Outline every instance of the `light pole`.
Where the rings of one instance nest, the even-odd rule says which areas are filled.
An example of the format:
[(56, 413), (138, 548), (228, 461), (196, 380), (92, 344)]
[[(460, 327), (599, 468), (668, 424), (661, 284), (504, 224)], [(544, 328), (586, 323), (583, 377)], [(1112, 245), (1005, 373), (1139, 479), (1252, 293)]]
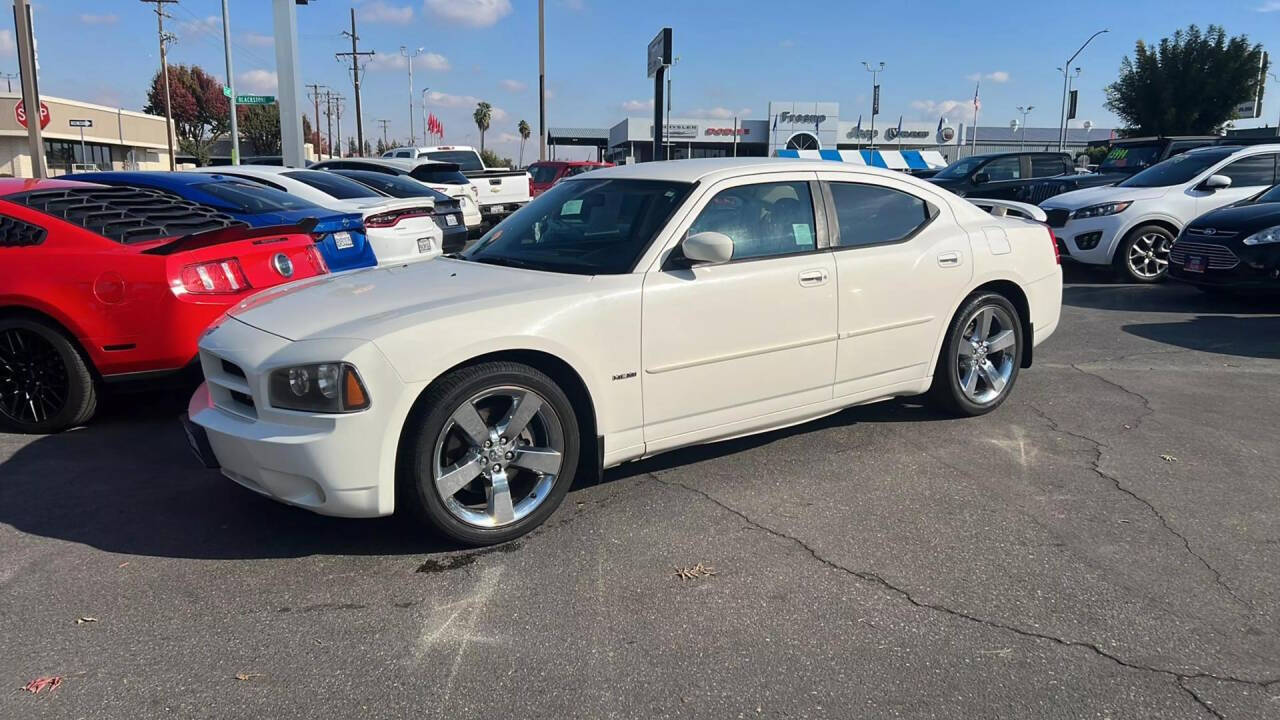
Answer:
[(663, 136), (666, 147), (666, 159), (671, 160), (671, 142), (668, 136), (670, 120), (671, 104), (672, 71), (674, 67), (680, 60), (680, 56), (675, 56), (672, 60), (672, 64), (667, 68), (666, 77), (667, 86), (666, 91), (665, 126), (663, 130)]
[[(1074, 80), (1079, 78), (1081, 74), (1081, 68), (1077, 66), (1073, 74), (1068, 75), (1066, 89), (1066, 97), (1070, 99), (1070, 94), (1073, 88)], [(1069, 119), (1064, 119), (1064, 123), (1062, 128), (1060, 128), (1060, 137), (1061, 143), (1059, 149), (1064, 149), (1067, 136), (1066, 126), (1069, 122)], [(1063, 68), (1055, 68), (1060, 72), (1064, 72)], [(1067, 113), (1064, 109), (1064, 118)]]
[(873, 90), (871, 120), (870, 131), (870, 148), (875, 149), (875, 118), (879, 108), (879, 86), (877, 80), (879, 73), (885, 70), (886, 64), (883, 62), (879, 62), (877, 67), (872, 67), (872, 64), (862, 60), (865, 69), (873, 74)]
[(411, 145), (415, 145), (414, 118), (413, 62), (415, 58), (424, 52), (424, 48), (419, 47), (411, 55), (405, 46), (399, 46), (400, 54), (407, 59), (408, 75), (409, 118), (410, 142)]
[(429, 90), (431, 88), (427, 87), (422, 90), (422, 99), (421, 103), (422, 105), (421, 116), (423, 120), (424, 134), (424, 144), (426, 144), (428, 136), (427, 119), (427, 102)]
[(1017, 111), (1022, 114), (1021, 136), (1020, 143), (1020, 149), (1025, 149), (1025, 133), (1027, 116), (1035, 107), (1031, 105), (1025, 106), (1027, 107), (1017, 106)]
[(1060, 115), (1061, 119), (1059, 137), (1058, 151), (1062, 151), (1065, 145), (1066, 133), (1066, 106), (1068, 94), (1068, 86), (1069, 75), (1068, 71), (1072, 63), (1080, 54), (1097, 36), (1110, 32), (1107, 28), (1094, 33), (1066, 62), (1061, 69), (1064, 76), (1063, 92)]

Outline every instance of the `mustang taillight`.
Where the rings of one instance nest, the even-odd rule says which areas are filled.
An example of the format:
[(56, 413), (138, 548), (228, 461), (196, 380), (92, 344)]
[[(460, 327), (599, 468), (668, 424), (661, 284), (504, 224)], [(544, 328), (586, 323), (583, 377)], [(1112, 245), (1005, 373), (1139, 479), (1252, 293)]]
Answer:
[(252, 287), (246, 277), (238, 260), (234, 258), (218, 260), (185, 266), (181, 272), (181, 281), (186, 292), (194, 294), (232, 294), (242, 292)]
[(431, 216), (432, 208), (422, 207), (395, 210), (377, 214), (365, 218), (365, 227), (370, 228), (380, 228), (393, 227), (402, 220), (414, 217)]
[(305, 256), (315, 275), (320, 275), (327, 274), (329, 270), (319, 250), (313, 245), (305, 248)]

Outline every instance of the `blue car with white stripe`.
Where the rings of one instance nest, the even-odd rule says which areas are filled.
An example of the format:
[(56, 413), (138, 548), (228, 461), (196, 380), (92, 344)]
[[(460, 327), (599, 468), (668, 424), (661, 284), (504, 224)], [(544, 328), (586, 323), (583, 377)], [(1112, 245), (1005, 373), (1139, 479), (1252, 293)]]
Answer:
[(149, 188), (170, 193), (199, 204), (216, 208), (253, 227), (284, 225), (298, 225), (311, 233), (324, 260), (332, 272), (375, 266), (377, 261), (373, 248), (367, 241), (361, 213), (336, 212), (310, 203), (293, 195), (241, 179), (216, 174), (148, 171), (80, 172), (66, 178), (109, 185)]

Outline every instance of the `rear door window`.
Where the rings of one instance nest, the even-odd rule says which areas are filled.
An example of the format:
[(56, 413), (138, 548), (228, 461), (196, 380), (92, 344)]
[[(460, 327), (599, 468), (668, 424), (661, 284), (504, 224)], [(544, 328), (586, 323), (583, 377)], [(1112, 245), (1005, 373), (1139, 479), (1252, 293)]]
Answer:
[(932, 219), (935, 213), (927, 202), (911, 194), (883, 186), (854, 183), (829, 183), (831, 194), (835, 206), (838, 229), (836, 235), (838, 247), (854, 247), (895, 243), (909, 238)]
[(1275, 178), (1276, 154), (1263, 154), (1243, 158), (1229, 164), (1216, 173), (1232, 178), (1232, 188), (1263, 186), (1270, 186), (1276, 182)]
[(1021, 179), (1022, 175), (1021, 158), (1016, 156), (996, 158), (990, 162), (978, 172), (988, 174), (988, 182), (995, 182), (1015, 180)]
[(1060, 175), (1066, 172), (1069, 166), (1062, 158), (1055, 156), (1031, 156), (1031, 176), (1035, 178), (1048, 177)]

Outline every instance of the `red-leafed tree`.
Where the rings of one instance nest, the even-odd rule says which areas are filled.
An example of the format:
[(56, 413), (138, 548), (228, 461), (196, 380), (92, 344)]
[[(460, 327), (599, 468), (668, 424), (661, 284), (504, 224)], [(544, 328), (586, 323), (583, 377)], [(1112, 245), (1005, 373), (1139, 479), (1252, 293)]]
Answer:
[[(175, 132), (182, 153), (196, 158), (198, 165), (208, 164), (211, 147), (215, 139), (229, 132), (229, 103), (218, 80), (198, 66), (177, 65), (169, 67), (170, 99)], [(152, 114), (165, 115), (164, 82), (157, 71), (151, 82), (144, 111)]]

